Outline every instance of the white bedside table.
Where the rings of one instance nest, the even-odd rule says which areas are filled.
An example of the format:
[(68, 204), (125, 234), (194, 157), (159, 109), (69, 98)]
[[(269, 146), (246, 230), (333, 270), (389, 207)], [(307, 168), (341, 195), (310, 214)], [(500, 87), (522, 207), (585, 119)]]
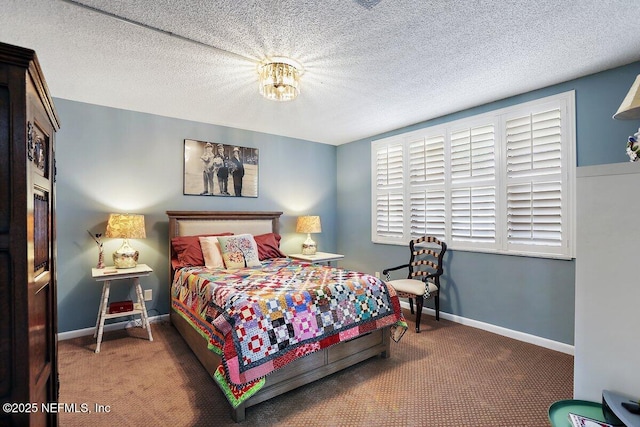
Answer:
[[(136, 267), (124, 269), (117, 269), (114, 267), (107, 267), (103, 269), (92, 268), (92, 277), (98, 282), (103, 282), (103, 286), (101, 300), (94, 334), (94, 338), (97, 337), (97, 344), (95, 353), (99, 353), (103, 334), (104, 324), (106, 319), (132, 315), (140, 315), (142, 322), (142, 327), (147, 329), (149, 340), (153, 341), (142, 290), (140, 283), (139, 278), (147, 276), (154, 271), (146, 264), (138, 264)], [(108, 313), (110, 286), (112, 280), (132, 279), (135, 289), (137, 297), (137, 301), (134, 305), (133, 310), (116, 313)]]
[(306, 261), (313, 263), (322, 263), (326, 262), (330, 266), (332, 261), (336, 261), (344, 258), (344, 255), (340, 254), (329, 253), (323, 252), (316, 252), (316, 254), (312, 255), (297, 254), (293, 254), (287, 255), (291, 258)]

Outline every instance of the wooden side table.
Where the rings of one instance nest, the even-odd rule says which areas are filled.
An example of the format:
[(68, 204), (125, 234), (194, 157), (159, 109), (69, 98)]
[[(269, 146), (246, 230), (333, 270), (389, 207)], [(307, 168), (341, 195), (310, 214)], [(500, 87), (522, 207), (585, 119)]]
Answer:
[(326, 263), (330, 266), (332, 261), (336, 261), (344, 258), (344, 255), (340, 254), (329, 253), (323, 252), (317, 252), (313, 255), (297, 254), (293, 254), (287, 255), (291, 258), (306, 261), (313, 263)]
[[(107, 267), (103, 269), (92, 268), (92, 277), (98, 282), (103, 282), (103, 286), (101, 300), (94, 334), (94, 338), (98, 337), (95, 353), (99, 353), (103, 334), (104, 324), (106, 319), (114, 318), (132, 315), (140, 315), (143, 328), (147, 329), (149, 340), (153, 340), (142, 290), (139, 279), (147, 276), (154, 271), (147, 264), (138, 264), (136, 267), (124, 269), (117, 269), (114, 267)], [(137, 301), (132, 310), (118, 313), (108, 313), (110, 286), (112, 280), (132, 279), (135, 289), (137, 297)]]

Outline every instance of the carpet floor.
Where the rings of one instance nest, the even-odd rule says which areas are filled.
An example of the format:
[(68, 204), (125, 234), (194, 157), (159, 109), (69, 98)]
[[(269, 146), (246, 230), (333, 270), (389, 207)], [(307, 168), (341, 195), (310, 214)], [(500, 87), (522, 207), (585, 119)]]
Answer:
[[(438, 321), (423, 315), (422, 333), (415, 334), (412, 314), (405, 313), (410, 328), (399, 343), (392, 343), (391, 358), (374, 358), (268, 401), (247, 409), (242, 426), (425, 426), (443, 427), (549, 426), (547, 409), (554, 401), (573, 398), (573, 356), (551, 350), (445, 320)], [(144, 329), (134, 328), (106, 333), (99, 354), (94, 353), (96, 343), (92, 335), (59, 342), (60, 402), (69, 404), (59, 415), (59, 426), (237, 426), (231, 419), (227, 400), (173, 327), (167, 323), (153, 323), (152, 328), (154, 342), (149, 342)]]

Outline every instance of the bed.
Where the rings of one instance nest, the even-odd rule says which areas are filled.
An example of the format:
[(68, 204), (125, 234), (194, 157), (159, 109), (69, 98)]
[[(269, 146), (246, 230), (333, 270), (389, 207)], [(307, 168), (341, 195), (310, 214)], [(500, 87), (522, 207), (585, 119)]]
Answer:
[[(230, 404), (232, 419), (237, 422), (244, 420), (247, 408), (373, 357), (389, 358), (392, 340), (398, 341), (406, 329), (396, 292), (380, 280), (362, 273), (311, 264), (286, 258), (275, 245), (279, 242), (279, 220), (282, 212), (168, 211), (169, 227), (171, 302), (170, 319), (198, 359), (222, 390)], [(207, 236), (199, 241), (203, 245), (216, 239), (223, 244), (248, 234), (255, 237), (270, 236), (266, 249), (261, 245), (261, 257), (271, 257), (260, 261), (259, 267), (244, 266), (209, 268), (178, 262), (177, 241), (185, 239), (193, 243), (193, 236)], [(344, 288), (354, 288), (359, 294), (341, 300), (358, 299), (359, 318), (355, 321), (346, 315), (326, 313), (329, 299), (333, 305)], [(269, 296), (281, 292), (281, 287), (292, 287), (279, 297), (288, 303), (286, 311), (282, 308), (270, 309), (272, 302)], [(255, 312), (266, 313), (264, 318), (254, 319)], [(257, 330), (270, 335), (262, 337), (253, 334)], [(311, 293), (321, 300), (309, 302)], [(322, 284), (322, 290), (313, 284), (314, 280)], [(313, 315), (304, 311), (317, 308)], [(210, 256), (205, 263), (215, 263)], [(319, 331), (309, 328), (311, 322)], [(262, 328), (266, 321), (270, 329)], [(331, 324), (325, 322), (327, 315)], [(278, 238), (274, 245), (273, 236)]]

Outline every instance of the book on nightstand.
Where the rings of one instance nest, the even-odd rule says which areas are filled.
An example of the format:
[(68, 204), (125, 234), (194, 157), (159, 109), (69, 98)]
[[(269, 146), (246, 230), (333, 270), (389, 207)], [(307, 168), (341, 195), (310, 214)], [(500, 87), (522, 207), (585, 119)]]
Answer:
[(569, 413), (568, 417), (572, 427), (615, 427), (608, 423), (573, 413)]

